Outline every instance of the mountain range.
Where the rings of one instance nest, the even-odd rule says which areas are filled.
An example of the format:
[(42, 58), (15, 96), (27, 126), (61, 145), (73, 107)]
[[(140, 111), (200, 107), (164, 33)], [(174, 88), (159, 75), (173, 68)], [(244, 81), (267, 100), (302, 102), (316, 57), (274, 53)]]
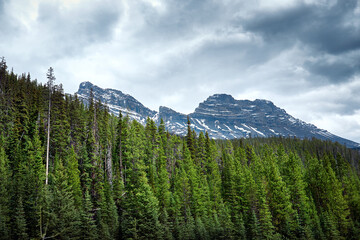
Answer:
[(158, 125), (163, 118), (165, 126), (169, 132), (180, 135), (185, 135), (187, 132), (187, 117), (189, 116), (191, 127), (198, 133), (207, 131), (211, 138), (220, 139), (228, 139), (250, 137), (267, 137), (276, 136), (304, 138), (315, 138), (326, 140), (336, 141), (350, 148), (359, 148), (360, 144), (347, 139), (342, 138), (322, 129), (317, 128), (316, 126), (295, 118), (290, 115), (284, 110), (274, 105), (271, 101), (259, 99), (253, 101), (247, 100), (236, 100), (231, 95), (223, 94), (215, 94), (209, 97), (197, 107), (193, 113), (186, 115), (164, 106), (160, 106), (158, 112), (148, 108), (131, 96), (115, 89), (103, 89), (89, 82), (82, 82), (76, 94), (80, 99), (87, 103), (92, 88), (94, 98), (100, 101), (108, 106), (111, 113), (118, 115), (120, 111), (131, 118), (145, 125), (147, 117), (153, 119)]

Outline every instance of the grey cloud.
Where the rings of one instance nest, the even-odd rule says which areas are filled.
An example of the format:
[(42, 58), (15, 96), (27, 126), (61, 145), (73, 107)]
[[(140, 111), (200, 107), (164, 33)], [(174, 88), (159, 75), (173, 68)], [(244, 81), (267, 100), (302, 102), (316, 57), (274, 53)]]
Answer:
[(1, 16), (4, 10), (4, 8), (5, 0), (4, 1), (0, 1), (0, 10)]
[[(355, 76), (360, 73), (359, 57), (360, 47), (360, 15), (356, 10), (360, 1), (355, 0), (343, 1), (339, 0), (333, 4), (307, 4), (300, 2), (295, 6), (275, 11), (266, 11), (268, 10), (256, 11), (251, 17), (237, 19), (237, 24), (242, 24), (247, 31), (255, 32), (264, 38), (267, 43), (267, 47), (271, 47), (275, 45), (283, 45), (285, 50), (300, 43), (307, 55), (302, 67), (306, 69), (311, 75), (307, 76), (307, 81), (313, 82), (314, 85), (332, 83), (339, 83), (349, 81)], [(335, 60), (329, 60), (329, 58), (335, 58)]]
[(339, 114), (343, 116), (350, 116), (356, 113), (360, 108), (360, 99), (358, 98), (357, 97), (357, 93), (352, 92), (347, 96), (345, 96), (341, 99), (336, 99), (335, 101), (328, 99), (327, 103), (325, 98), (323, 102), (319, 101), (319, 106), (318, 104), (319, 111), (325, 115), (330, 113)]
[(171, 1), (166, 1), (166, 12), (160, 14), (156, 12), (156, 10), (149, 8), (149, 6), (142, 4), (137, 5), (142, 14), (142, 16), (147, 24), (138, 34), (137, 37), (142, 38), (152, 39), (156, 41), (171, 41), (180, 38), (192, 37), (195, 34), (199, 34), (207, 29), (212, 29), (218, 25), (224, 24), (224, 18), (228, 18), (225, 12), (226, 10), (221, 2), (209, 0), (197, 1), (199, 0), (185, 0), (183, 1), (173, 0)]
[(6, 9), (6, 6), (9, 2), (9, 0), (1, 0), (0, 3), (0, 35), (1, 33), (3, 39), (10, 39), (14, 37), (21, 29), (21, 28), (17, 20), (15, 19), (10, 15), (8, 13)]
[[(0, 52), (4, 52), (10, 66), (14, 66), (15, 71), (30, 71), (33, 76), (43, 78), (49, 65), (54, 66), (58, 82), (64, 83), (65, 92), (73, 93), (81, 81), (88, 80), (100, 86), (119, 89), (134, 96), (153, 109), (157, 109), (159, 105), (167, 105), (178, 111), (192, 112), (199, 102), (214, 93), (226, 93), (249, 99), (264, 98), (286, 102), (290, 109), (301, 109), (302, 114), (328, 116), (339, 114), (350, 115), (360, 108), (360, 100), (358, 94), (360, 85), (350, 85), (359, 76), (360, 48), (360, 25), (359, 0), (339, 0), (332, 5), (328, 2), (308, 4), (301, 0), (288, 1), (296, 5), (267, 6), (259, 5), (259, 1), (174, 0), (142, 1), (125, 0), (77, 1), (69, 7), (63, 5), (65, 1), (38, 0), (38, 18), (24, 24), (13, 7), (11, 12), (3, 10), (9, 0), (0, 0), (0, 34), (6, 33), (0, 44)], [(10, 0), (20, 5), (28, 0)], [(334, 86), (343, 88), (341, 92), (334, 90)], [(16, 36), (16, 41), (12, 41), (11, 36)], [(316, 91), (321, 88), (321, 95)], [(33, 13), (27, 16), (37, 16)], [(297, 103), (291, 103), (295, 98)]]
[(261, 34), (268, 40), (272, 40), (274, 39), (279, 40), (279, 38), (283, 38), (282, 41), (287, 40), (289, 37), (294, 38), (297, 33), (303, 26), (305, 22), (313, 17), (313, 11), (311, 7), (303, 4), (298, 5), (300, 6), (293, 7), (289, 9), (280, 10), (275, 12), (266, 12), (265, 10), (255, 13), (251, 18), (247, 19), (241, 18), (237, 20), (239, 24), (243, 24), (246, 30), (257, 32)]
[(105, 42), (111, 40), (114, 28), (121, 15), (121, 11), (115, 3), (115, 5), (108, 1), (104, 1), (100, 3), (96, 3), (86, 6), (62, 10), (58, 4), (47, 2), (42, 2), (39, 7), (38, 14), (39, 31), (49, 35), (44, 37), (46, 38), (46, 44), (50, 46), (54, 58), (71, 55), (74, 56), (82, 53), (82, 50), (87, 46), (94, 43)]
[(360, 85), (357, 86), (352, 88), (351, 87), (349, 95), (347, 96), (342, 96), (344, 100), (342, 107), (343, 111), (343, 114), (348, 115), (353, 115), (355, 112), (360, 110), (360, 98), (359, 94), (360, 90)]
[(287, 9), (274, 12), (259, 12), (253, 17), (249, 19), (241, 19), (244, 23), (245, 28), (250, 31), (254, 31), (260, 33), (268, 40), (283, 41), (287, 40), (296, 42), (298, 40), (302, 41), (304, 44), (309, 45), (320, 51), (324, 51), (333, 54), (340, 54), (348, 51), (355, 50), (360, 48), (360, 28), (356, 24), (352, 24), (347, 21), (356, 19), (356, 15), (355, 10), (358, 4), (358, 0), (353, 0), (343, 1), (339, 0), (332, 6), (326, 5), (318, 5), (301, 3), (294, 7)]
[(84, 29), (88, 36), (90, 36), (90, 41), (109, 40), (111, 37), (116, 24), (119, 19), (121, 13), (119, 10), (115, 10), (112, 6), (113, 5), (109, 5), (105, 8), (99, 8), (90, 15), (87, 24), (85, 24)]
[(351, 77), (355, 75), (360, 73), (360, 56), (356, 59), (351, 59), (351, 62), (346, 59), (341, 58), (333, 62), (329, 62), (326, 58), (321, 58), (315, 61), (309, 61), (305, 62), (304, 66), (306, 69), (314, 74), (324, 77), (331, 82), (334, 83), (342, 82), (351, 80)]
[[(336, 55), (359, 49), (360, 49), (360, 30), (359, 25), (351, 24), (347, 18), (350, 17), (350, 21), (353, 21), (360, 16), (356, 16), (354, 12), (358, 4), (357, 0), (342, 1), (338, 0), (337, 4), (331, 7), (328, 11), (321, 9), (321, 13), (315, 12), (314, 18), (309, 20), (304, 32), (300, 37), (303, 41), (313, 45), (317, 49)], [(314, 21), (314, 24), (310, 21)]]
[(6, 19), (5, 12), (4, 8), (5, 0), (4, 1), (0, 1), (0, 23), (2, 27), (0, 27), (0, 31), (1, 33), (3, 29), (4, 31), (4, 27), (2, 26), (6, 26), (6, 22), (5, 24)]

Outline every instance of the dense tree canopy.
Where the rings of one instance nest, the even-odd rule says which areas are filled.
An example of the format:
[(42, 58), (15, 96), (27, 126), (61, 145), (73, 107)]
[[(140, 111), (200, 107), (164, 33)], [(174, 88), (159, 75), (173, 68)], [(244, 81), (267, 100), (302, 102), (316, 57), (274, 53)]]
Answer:
[[(16, 75), (8, 70), (3, 58), (0, 65), (0, 239), (232, 239), (360, 239), (360, 205), (359, 152), (335, 143), (316, 140), (304, 140), (285, 138), (257, 138), (217, 141), (210, 139), (207, 133), (194, 134), (189, 125), (187, 137), (181, 137), (169, 134), (162, 123), (158, 126), (149, 118), (145, 126), (124, 116), (111, 116), (107, 108), (92, 97), (86, 106), (75, 96), (65, 95), (61, 85), (45, 86), (31, 80), (30, 75)], [(48, 130), (48, 121), (51, 121), (49, 148), (49, 178), (46, 186), (46, 153)], [(51, 98), (51, 115), (48, 119), (49, 98)]]

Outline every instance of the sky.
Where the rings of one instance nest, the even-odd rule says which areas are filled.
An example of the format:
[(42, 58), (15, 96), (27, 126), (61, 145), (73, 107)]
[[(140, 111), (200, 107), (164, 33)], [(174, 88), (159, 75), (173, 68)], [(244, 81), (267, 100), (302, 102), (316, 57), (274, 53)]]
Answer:
[(152, 110), (158, 110), (159, 106), (166, 106), (183, 113), (190, 113), (209, 96), (218, 93), (230, 94), (237, 99), (268, 99), (295, 117), (353, 141), (360, 142), (360, 0), (256, 0), (248, 1), (226, 0), (47, 0), (0, 0), (0, 55), (5, 57), (8, 67), (16, 73), (30, 73), (33, 78), (45, 84), (47, 71), (50, 66), (54, 68), (57, 83), (62, 83), (66, 93), (75, 93), (81, 81), (89, 81), (101, 87), (117, 89), (134, 97)]

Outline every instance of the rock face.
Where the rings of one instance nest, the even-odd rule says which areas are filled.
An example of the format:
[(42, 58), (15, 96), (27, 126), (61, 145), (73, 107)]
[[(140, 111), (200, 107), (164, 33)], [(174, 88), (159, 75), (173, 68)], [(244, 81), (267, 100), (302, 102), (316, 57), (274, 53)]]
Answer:
[(118, 116), (120, 110), (124, 116), (125, 115), (128, 114), (131, 119), (135, 119), (139, 122), (145, 124), (148, 116), (152, 118), (158, 113), (153, 111), (146, 107), (130, 95), (122, 93), (121, 91), (113, 89), (103, 89), (89, 82), (84, 82), (80, 84), (78, 92), (76, 93), (78, 97), (86, 103), (87, 103), (90, 96), (91, 88), (93, 91), (94, 99), (100, 100), (100, 101), (108, 106), (111, 113)]
[[(198, 133), (207, 131), (211, 138), (222, 139), (229, 139), (247, 137), (293, 136), (301, 139), (314, 137), (319, 139), (336, 141), (351, 148), (355, 148), (360, 147), (358, 143), (339, 137), (325, 130), (320, 129), (313, 125), (294, 118), (284, 110), (275, 106), (271, 101), (256, 99), (255, 101), (243, 100), (236, 100), (231, 95), (223, 94), (216, 94), (209, 97), (196, 108), (194, 112), (188, 115), (191, 123), (191, 127)], [(103, 89), (88, 82), (81, 83), (77, 93), (78, 97), (86, 102), (90, 95), (90, 89), (93, 89), (94, 98), (100, 100), (108, 106), (111, 113), (118, 115), (120, 110), (123, 115), (128, 114), (130, 118), (134, 119), (145, 125), (147, 117), (152, 118), (155, 122), (159, 124), (162, 118), (168, 131), (180, 135), (185, 135), (187, 131), (187, 115), (175, 111), (169, 108), (162, 106), (159, 108), (159, 112), (153, 111), (146, 107), (130, 95), (124, 94), (120, 91), (112, 89)]]

